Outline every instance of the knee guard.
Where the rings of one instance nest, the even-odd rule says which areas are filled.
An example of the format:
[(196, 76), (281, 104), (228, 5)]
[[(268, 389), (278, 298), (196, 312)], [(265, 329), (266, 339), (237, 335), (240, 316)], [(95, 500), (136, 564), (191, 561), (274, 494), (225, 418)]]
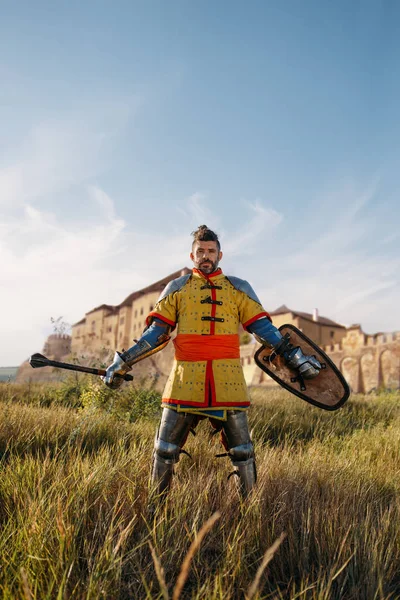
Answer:
[(156, 438), (154, 449), (154, 454), (161, 460), (166, 464), (175, 464), (179, 459), (180, 450), (181, 450), (179, 446), (173, 443), (167, 442), (158, 437)]
[(175, 444), (167, 442), (159, 438), (157, 433), (157, 435), (154, 448), (152, 474), (151, 479), (153, 484), (157, 486), (157, 492), (160, 494), (166, 491), (170, 485), (174, 470), (174, 464), (179, 461), (180, 447)]

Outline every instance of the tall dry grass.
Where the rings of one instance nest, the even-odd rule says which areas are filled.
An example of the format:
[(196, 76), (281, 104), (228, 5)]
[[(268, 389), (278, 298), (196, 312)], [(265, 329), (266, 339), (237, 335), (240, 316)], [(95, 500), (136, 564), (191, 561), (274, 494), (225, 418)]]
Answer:
[[(0, 589), (2, 598), (63, 599), (159, 599), (173, 597), (217, 600), (248, 598), (335, 600), (394, 600), (400, 597), (400, 480), (400, 398), (398, 393), (353, 398), (338, 413), (328, 413), (309, 406), (283, 392), (254, 391), (254, 404), (249, 414), (256, 450), (259, 478), (256, 491), (246, 503), (240, 503), (232, 480), (226, 480), (232, 468), (228, 459), (213, 458), (221, 450), (215, 437), (209, 438), (207, 422), (200, 423), (197, 437), (190, 437), (186, 447), (194, 459), (181, 458), (170, 494), (165, 503), (150, 503), (149, 474), (156, 419), (152, 418), (130, 422), (104, 408), (79, 410), (48, 401), (45, 406), (27, 401), (26, 390), (0, 389)], [(216, 512), (220, 515), (204, 534), (203, 526)], [(184, 579), (181, 589), (176, 587), (183, 566)]]

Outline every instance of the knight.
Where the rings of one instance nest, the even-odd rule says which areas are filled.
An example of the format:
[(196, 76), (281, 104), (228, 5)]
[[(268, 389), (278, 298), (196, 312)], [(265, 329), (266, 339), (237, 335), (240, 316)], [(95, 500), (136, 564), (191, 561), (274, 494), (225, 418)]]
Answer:
[(170, 339), (170, 334), (176, 327), (177, 333), (173, 341), (175, 348), (175, 358), (162, 398), (162, 415), (155, 439), (151, 477), (155, 490), (163, 496), (170, 486), (173, 473), (189, 433), (201, 419), (209, 419), (214, 428), (221, 431), (221, 440), (235, 468), (240, 494), (244, 499), (255, 486), (257, 477), (254, 449), (248, 426), (247, 411), (250, 405), (250, 398), (240, 361), (239, 338), (239, 325), (252, 334), (264, 345), (273, 349), (275, 354), (282, 357), (289, 368), (304, 379), (314, 379), (319, 373), (322, 366), (315, 356), (305, 355), (299, 346), (294, 347), (273, 324), (270, 316), (247, 281), (223, 273), (219, 265), (223, 255), (217, 234), (202, 224), (194, 233), (190, 257), (193, 263), (192, 272), (171, 281), (164, 290), (146, 320), (146, 327), (140, 339), (128, 350), (116, 353), (103, 379), (106, 385), (115, 389), (124, 381), (114, 375), (128, 373), (135, 363), (164, 348)]

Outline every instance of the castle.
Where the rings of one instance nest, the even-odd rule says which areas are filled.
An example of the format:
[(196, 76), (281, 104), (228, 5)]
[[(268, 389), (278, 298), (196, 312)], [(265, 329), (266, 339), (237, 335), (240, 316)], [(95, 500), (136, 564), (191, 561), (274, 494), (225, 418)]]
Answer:
[[(380, 388), (400, 389), (400, 332), (387, 333), (365, 334), (359, 325), (345, 326), (319, 315), (317, 308), (311, 313), (300, 312), (283, 305), (274, 311), (270, 312), (274, 325), (278, 327), (284, 324), (292, 324), (302, 331), (324, 350), (343, 373), (354, 393), (367, 393)], [(192, 271), (186, 267), (150, 285), (143, 289), (132, 293), (120, 304), (116, 306), (102, 304), (86, 313), (85, 317), (72, 326), (72, 337), (55, 335), (49, 337), (43, 351), (46, 356), (58, 359), (71, 352), (79, 358), (86, 356), (107, 356), (116, 349), (129, 348), (135, 338), (139, 338), (144, 327), (147, 314), (152, 310), (161, 292), (169, 281)], [(273, 386), (277, 385), (270, 377), (256, 366), (253, 357), (259, 346), (252, 337), (241, 330), (241, 361), (248, 385)], [(169, 373), (173, 358), (173, 345), (169, 344), (166, 349), (135, 366), (135, 376), (157, 375), (158, 379), (157, 387), (161, 390)], [(24, 369), (24, 380), (29, 372)]]

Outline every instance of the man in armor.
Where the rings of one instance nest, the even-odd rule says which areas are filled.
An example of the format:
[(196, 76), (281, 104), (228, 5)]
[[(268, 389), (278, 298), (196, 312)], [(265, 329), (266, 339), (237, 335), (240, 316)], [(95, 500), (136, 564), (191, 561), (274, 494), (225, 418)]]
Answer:
[(174, 469), (189, 433), (201, 419), (209, 418), (214, 428), (221, 431), (221, 440), (234, 466), (241, 496), (246, 498), (256, 483), (255, 455), (248, 427), (247, 412), (250, 400), (240, 361), (238, 328), (240, 324), (263, 344), (274, 349), (275, 353), (283, 357), (289, 367), (306, 379), (316, 378), (322, 366), (315, 357), (304, 355), (300, 347), (294, 347), (280, 334), (247, 281), (223, 274), (219, 266), (222, 255), (218, 236), (204, 224), (192, 234), (194, 238), (190, 257), (194, 265), (192, 273), (175, 279), (167, 285), (146, 321), (147, 326), (139, 340), (130, 348), (122, 353), (116, 352), (113, 363), (108, 367), (104, 380), (107, 386), (115, 388), (122, 384), (122, 379), (114, 377), (115, 373), (124, 374), (132, 369), (132, 365), (163, 348), (169, 340), (169, 333), (177, 326), (177, 335), (173, 341), (175, 348), (175, 360), (162, 397), (162, 418), (156, 437), (153, 456), (152, 481), (159, 494), (166, 492), (170, 485)]

